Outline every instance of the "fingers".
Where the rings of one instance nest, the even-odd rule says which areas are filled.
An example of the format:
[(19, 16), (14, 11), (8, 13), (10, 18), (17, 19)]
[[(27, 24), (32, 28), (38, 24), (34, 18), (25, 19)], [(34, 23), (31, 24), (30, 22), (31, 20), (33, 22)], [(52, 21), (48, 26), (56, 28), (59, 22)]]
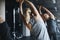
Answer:
[(28, 29), (31, 30), (31, 25), (30, 24), (25, 21), (27, 21), (29, 22), (28, 18), (27, 20), (26, 19), (22, 14), (20, 14), (21, 18)]

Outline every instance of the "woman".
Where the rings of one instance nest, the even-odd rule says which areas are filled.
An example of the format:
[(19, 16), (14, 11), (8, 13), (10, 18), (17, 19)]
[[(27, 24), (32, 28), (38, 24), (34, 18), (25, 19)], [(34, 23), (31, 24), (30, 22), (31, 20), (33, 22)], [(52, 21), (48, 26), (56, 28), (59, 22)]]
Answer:
[(54, 37), (53, 38), (53, 40), (57, 40), (56, 36), (57, 28), (55, 16), (46, 8), (45, 7), (41, 7), (48, 13), (45, 14), (49, 15), (49, 17), (47, 21), (46, 19), (47, 25), (47, 27), (50, 38)]
[[(39, 16), (39, 13), (33, 3), (29, 1), (25, 0), (19, 0), (21, 13), (20, 14), (22, 17), (22, 19), (24, 23), (30, 30), (32, 35), (33, 35), (34, 39), (35, 40), (50, 40), (46, 27), (42, 18), (40, 14)], [(24, 19), (22, 7), (23, 2), (27, 3), (30, 7), (33, 14), (34, 15), (32, 15), (35, 20), (35, 22), (36, 23), (32, 24), (32, 26), (29, 26), (26, 22), (25, 17)]]

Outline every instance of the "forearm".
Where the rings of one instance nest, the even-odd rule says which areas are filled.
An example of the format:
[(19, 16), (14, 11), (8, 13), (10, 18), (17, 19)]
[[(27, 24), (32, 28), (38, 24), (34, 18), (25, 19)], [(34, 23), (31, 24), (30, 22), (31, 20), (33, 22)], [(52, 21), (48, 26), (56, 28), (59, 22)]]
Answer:
[(30, 6), (32, 13), (33, 11), (34, 18), (36, 21), (39, 20), (43, 20), (41, 16), (36, 8), (33, 3), (29, 1), (25, 1), (27, 5), (28, 4)]
[(42, 6), (43, 9), (49, 14), (51, 14), (51, 12), (46, 8)]
[(51, 12), (47, 9), (48, 8), (42, 7), (47, 13), (50, 17), (50, 18), (55, 20), (55, 16), (51, 13), (53, 12)]
[(23, 3), (20, 3), (20, 13), (21, 11), (20, 15), (24, 23), (29, 30), (31, 30), (31, 26), (28, 24), (26, 22), (25, 18), (23, 14), (23, 8), (22, 7)]
[(42, 6), (39, 6), (39, 13), (42, 14), (41, 9)]
[(23, 8), (22, 7), (23, 3), (20, 3), (20, 11), (23, 16)]
[(51, 16), (53, 15), (52, 12), (51, 12), (47, 9), (48, 8), (42, 7), (47, 13), (48, 14)]
[(32, 12), (36, 15), (38, 13), (40, 13), (38, 11), (32, 2), (28, 1), (25, 1), (27, 5), (28, 4), (30, 7)]

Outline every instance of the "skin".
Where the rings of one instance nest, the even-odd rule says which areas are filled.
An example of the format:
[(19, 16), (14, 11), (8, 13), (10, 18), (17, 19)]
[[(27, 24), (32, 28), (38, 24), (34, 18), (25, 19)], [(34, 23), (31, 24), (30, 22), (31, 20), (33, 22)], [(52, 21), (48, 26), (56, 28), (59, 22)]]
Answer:
[(49, 15), (46, 13), (42, 14), (44, 13), (41, 12), (42, 6), (38, 6), (39, 10), (39, 12), (44, 21), (48, 20), (49, 19)]
[(31, 11), (28, 7), (26, 10), (26, 12), (25, 19), (27, 24), (28, 24), (30, 20), (30, 15)]
[(30, 8), (26, 8), (25, 14), (24, 18), (25, 17), (26, 24), (27, 24), (29, 29), (31, 30), (31, 26), (32, 27), (30, 23), (29, 24), (30, 20), (30, 16), (31, 12)]
[(47, 13), (45, 14), (48, 14), (51, 19), (55, 20), (55, 17), (52, 12), (51, 12), (46, 8), (42, 6), (42, 7)]
[(25, 0), (17, 0), (15, 1), (20, 3), (24, 1)]
[[(40, 14), (41, 14), (44, 21), (48, 20), (50, 18), (54, 20), (55, 20), (55, 17), (52, 12), (51, 12), (46, 8), (42, 6), (40, 6), (39, 9)], [(43, 9), (47, 12), (43, 14), (41, 11), (41, 9)]]
[[(26, 19), (27, 19), (23, 14), (23, 8), (22, 7), (24, 0), (20, 0), (22, 1), (19, 1), (20, 7), (21, 12), (20, 15), (21, 16), (24, 23), (29, 30), (31, 30), (31, 24), (28, 23), (29, 21), (27, 23)], [(25, 14), (28, 15), (29, 15), (29, 14)], [(27, 13), (27, 11), (25, 12)], [(29, 19), (28, 18), (28, 20), (29, 20)]]
[[(36, 21), (41, 20), (39, 21), (43, 21), (43, 20), (40, 14), (32, 2), (25, 0), (21, 0), (20, 2), (19, 0), (21, 12), (20, 14), (22, 18), (22, 20), (23, 20), (25, 25), (31, 30), (31, 28), (28, 24), (30, 23), (27, 23), (26, 19), (24, 16), (23, 17), (23, 12), (22, 5), (24, 1), (29, 7), (30, 5), (31, 10), (33, 14), (32, 16), (33, 16)], [(42, 6), (41, 8), (42, 8), (46, 11), (50, 18), (54, 19), (54, 15), (46, 8)], [(43, 15), (47, 17), (44, 18), (48, 19), (48, 16), (45, 15), (47, 14)], [(27, 20), (31, 20), (29, 19), (27, 19)]]
[(4, 22), (1, 16), (0, 18), (0, 23), (3, 23)]
[[(43, 21), (43, 20), (40, 14), (32, 2), (25, 0), (18, 0), (19, 4), (20, 2), (20, 7), (21, 13), (20, 14), (25, 25), (31, 30), (31, 26), (29, 26), (29, 22), (26, 21), (26, 19), (29, 20), (31, 19), (27, 19), (29, 18), (23, 16), (23, 12), (22, 5), (24, 1), (29, 7), (30, 5), (31, 10), (33, 14), (32, 16), (33, 16), (36, 21), (41, 20), (39, 21)], [(41, 5), (40, 10), (42, 8), (48, 13), (43, 15), (44, 16), (45, 16), (45, 20), (46, 20), (50, 17), (51, 19), (55, 19), (54, 15), (46, 8), (42, 6)], [(50, 16), (46, 16), (48, 14)]]
[[(32, 2), (26, 0), (23, 0), (19, 1), (20, 5), (20, 9), (21, 11), (20, 16), (21, 16), (24, 23), (31, 31), (31, 27), (29, 23), (27, 24), (24, 16), (23, 15), (23, 11), (22, 6), (23, 2), (24, 2), (30, 6), (32, 13), (33, 11), (33, 16), (37, 22), (37, 20), (39, 20), (43, 21), (41, 20), (43, 20), (39, 14), (38, 10), (36, 8)], [(40, 18), (41, 19), (39, 19), (39, 18)]]
[(41, 15), (44, 21), (46, 21), (50, 18), (48, 14), (46, 13)]

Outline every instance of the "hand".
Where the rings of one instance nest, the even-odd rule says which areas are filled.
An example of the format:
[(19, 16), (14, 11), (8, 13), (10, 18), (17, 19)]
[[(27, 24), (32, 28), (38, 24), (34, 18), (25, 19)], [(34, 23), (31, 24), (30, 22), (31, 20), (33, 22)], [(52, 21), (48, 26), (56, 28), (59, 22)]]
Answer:
[(39, 6), (39, 13), (42, 14), (41, 10), (42, 6)]
[(0, 18), (0, 23), (3, 23), (4, 22), (1, 16)]

